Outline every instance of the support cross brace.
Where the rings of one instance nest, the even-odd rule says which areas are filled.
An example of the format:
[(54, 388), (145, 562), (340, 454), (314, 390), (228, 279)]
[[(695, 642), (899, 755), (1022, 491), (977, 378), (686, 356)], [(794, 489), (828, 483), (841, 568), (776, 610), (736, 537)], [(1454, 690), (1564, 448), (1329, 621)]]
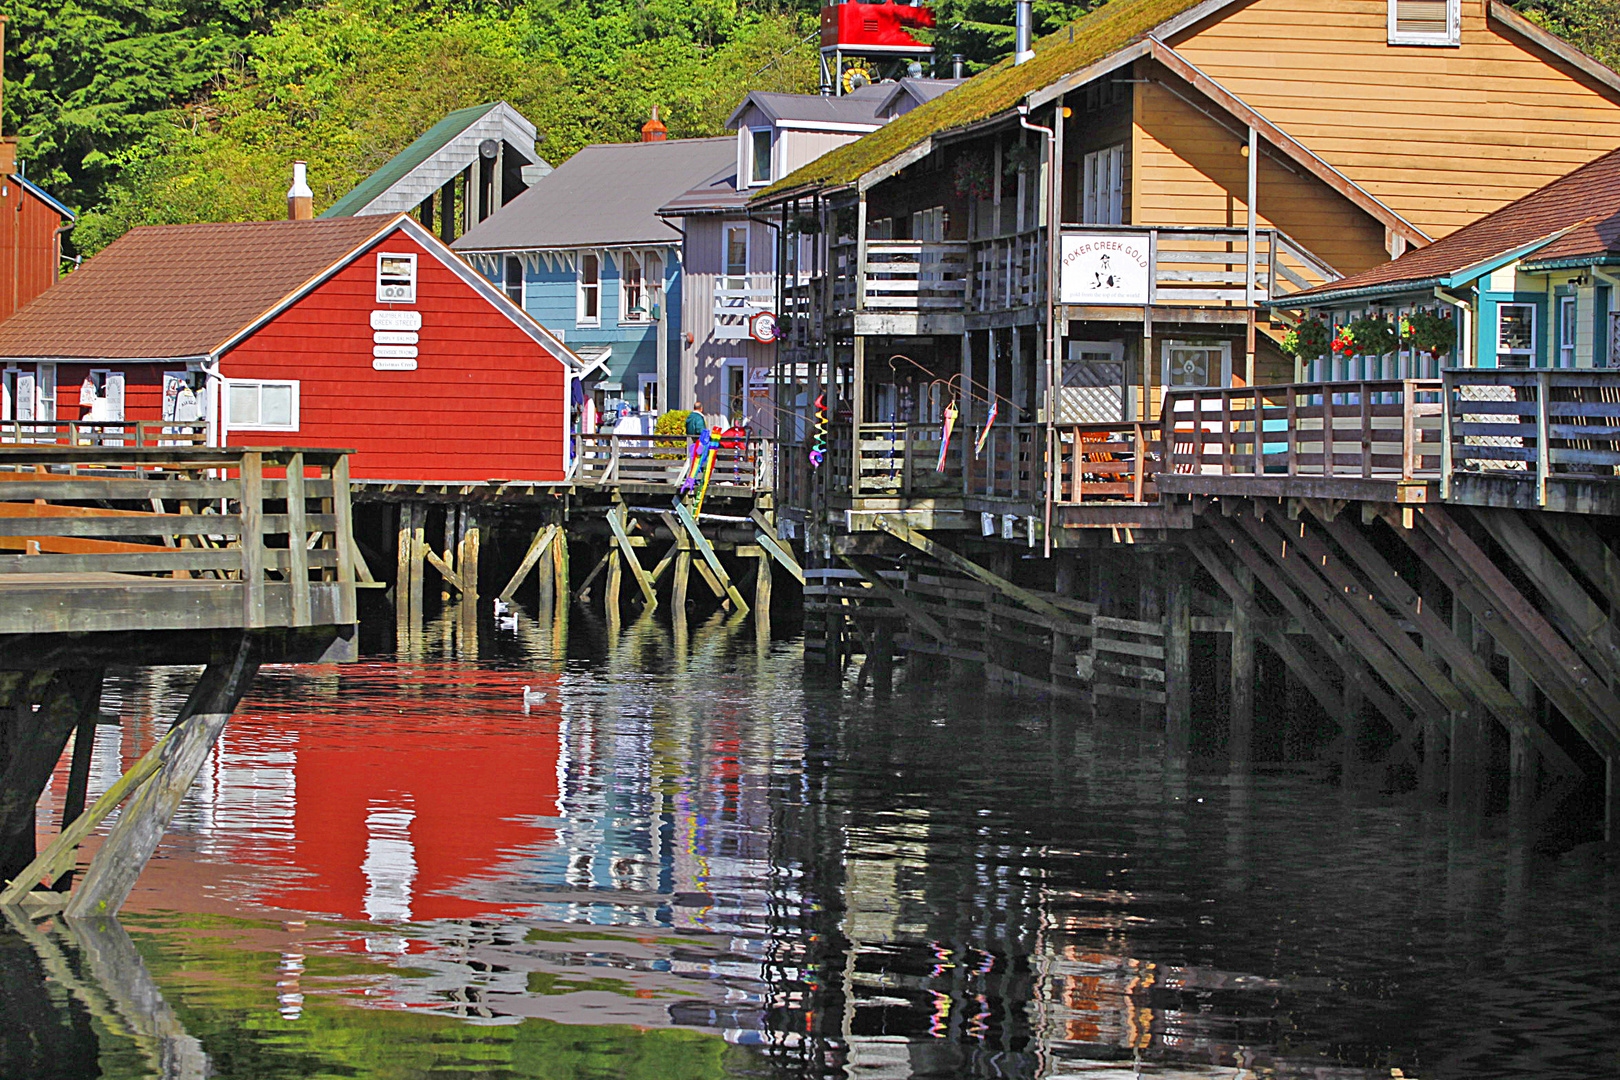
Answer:
[(880, 515), (873, 520), (876, 526), (939, 561), (997, 590), (1023, 606), (1064, 624), (1071, 621), (1068, 613), (1028, 591), (982, 567), (907, 525)]

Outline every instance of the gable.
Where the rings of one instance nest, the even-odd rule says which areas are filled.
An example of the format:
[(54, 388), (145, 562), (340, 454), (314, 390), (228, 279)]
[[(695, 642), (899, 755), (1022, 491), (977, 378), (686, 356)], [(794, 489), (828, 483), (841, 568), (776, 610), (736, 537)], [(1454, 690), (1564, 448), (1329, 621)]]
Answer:
[(1491, 0), (1461, 0), (1459, 46), (1390, 45), (1387, 0), (1247, 0), (1227, 5), (1169, 38), (1176, 51), (1340, 172), (1431, 236), (1442, 236), (1620, 145), (1620, 92), (1602, 78), (1603, 69), (1568, 49), (1563, 57), (1516, 28), (1513, 15), (1493, 12)]

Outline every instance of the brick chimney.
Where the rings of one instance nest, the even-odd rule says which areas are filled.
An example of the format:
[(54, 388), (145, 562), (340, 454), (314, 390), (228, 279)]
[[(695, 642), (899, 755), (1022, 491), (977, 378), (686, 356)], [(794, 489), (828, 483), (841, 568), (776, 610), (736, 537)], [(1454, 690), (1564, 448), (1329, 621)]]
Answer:
[(287, 192), (288, 212), (288, 220), (308, 220), (313, 218), (313, 194), (306, 181), (306, 163), (302, 160), (293, 162), (293, 181)]
[(658, 119), (658, 107), (654, 105), (648, 122), (641, 127), (641, 142), (648, 142), (663, 141), (667, 139), (667, 127)]

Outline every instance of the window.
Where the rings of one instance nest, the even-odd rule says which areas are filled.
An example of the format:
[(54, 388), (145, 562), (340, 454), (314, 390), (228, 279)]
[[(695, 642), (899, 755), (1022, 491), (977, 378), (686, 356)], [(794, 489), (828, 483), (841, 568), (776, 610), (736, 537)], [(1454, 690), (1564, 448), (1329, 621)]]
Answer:
[(749, 158), (747, 174), (751, 185), (768, 184), (772, 179), (772, 147), (773, 141), (771, 128), (749, 129)]
[(1499, 366), (1529, 366), (1534, 363), (1536, 347), (1536, 307), (1532, 304), (1500, 304), (1498, 308), (1498, 339), (1497, 358)]
[(655, 414), (660, 411), (657, 374), (643, 373), (638, 376), (639, 403), (640, 410), (645, 413)]
[(125, 419), (124, 398), (125, 373), (106, 369), (92, 369), (80, 387), (79, 404), (85, 411), (80, 415), (79, 420), (104, 423), (120, 423)]
[(621, 323), (644, 323), (650, 320), (650, 304), (646, 291), (641, 258), (634, 253), (626, 252), (621, 257)]
[(299, 383), (295, 381), (243, 380), (234, 379), (226, 381), (225, 396), (225, 424), (233, 430), (296, 431), (299, 423), (298, 412)]
[(729, 358), (722, 361), (722, 384), (723, 398), (721, 404), (722, 419), (726, 422), (740, 421), (746, 414), (746, 402), (747, 358)]
[(1451, 46), (1460, 45), (1460, 0), (1388, 0), (1388, 43), (1399, 45), (1430, 45)]
[(503, 287), (506, 295), (514, 303), (520, 307), (524, 306), (524, 269), (522, 259), (516, 256), (507, 256), (504, 261)]
[(1231, 343), (1226, 341), (1165, 341), (1163, 348), (1163, 388), (1167, 390), (1231, 385)]
[(748, 287), (749, 226), (745, 224), (725, 226), (725, 278), (724, 287), (728, 289), (744, 289)]
[(1125, 146), (1122, 144), (1086, 154), (1083, 160), (1082, 223), (1111, 225), (1123, 223), (1123, 172)]
[(165, 422), (192, 423), (207, 420), (207, 386), (204, 372), (197, 368), (163, 372), (163, 385), (162, 417)]
[(380, 253), (377, 257), (377, 276), (376, 299), (378, 303), (403, 303), (412, 304), (416, 303), (417, 258), (416, 254)]
[(1558, 305), (1558, 332), (1559, 352), (1557, 365), (1562, 368), (1574, 368), (1576, 364), (1578, 313), (1576, 295), (1559, 296)]
[(584, 253), (579, 256), (578, 269), (577, 326), (599, 326), (600, 316), (600, 257), (595, 253)]

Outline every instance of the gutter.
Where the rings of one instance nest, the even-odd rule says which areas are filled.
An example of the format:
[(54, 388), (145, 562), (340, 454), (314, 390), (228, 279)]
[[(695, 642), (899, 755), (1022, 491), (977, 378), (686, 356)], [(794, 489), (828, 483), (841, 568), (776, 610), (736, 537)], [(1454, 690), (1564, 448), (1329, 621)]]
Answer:
[(1298, 294), (1288, 297), (1259, 301), (1255, 306), (1265, 309), (1290, 309), (1323, 306), (1345, 300), (1359, 299), (1379, 295), (1395, 295), (1445, 286), (1449, 281), (1449, 277), (1437, 276), (1424, 279), (1414, 279), (1311, 294)]

